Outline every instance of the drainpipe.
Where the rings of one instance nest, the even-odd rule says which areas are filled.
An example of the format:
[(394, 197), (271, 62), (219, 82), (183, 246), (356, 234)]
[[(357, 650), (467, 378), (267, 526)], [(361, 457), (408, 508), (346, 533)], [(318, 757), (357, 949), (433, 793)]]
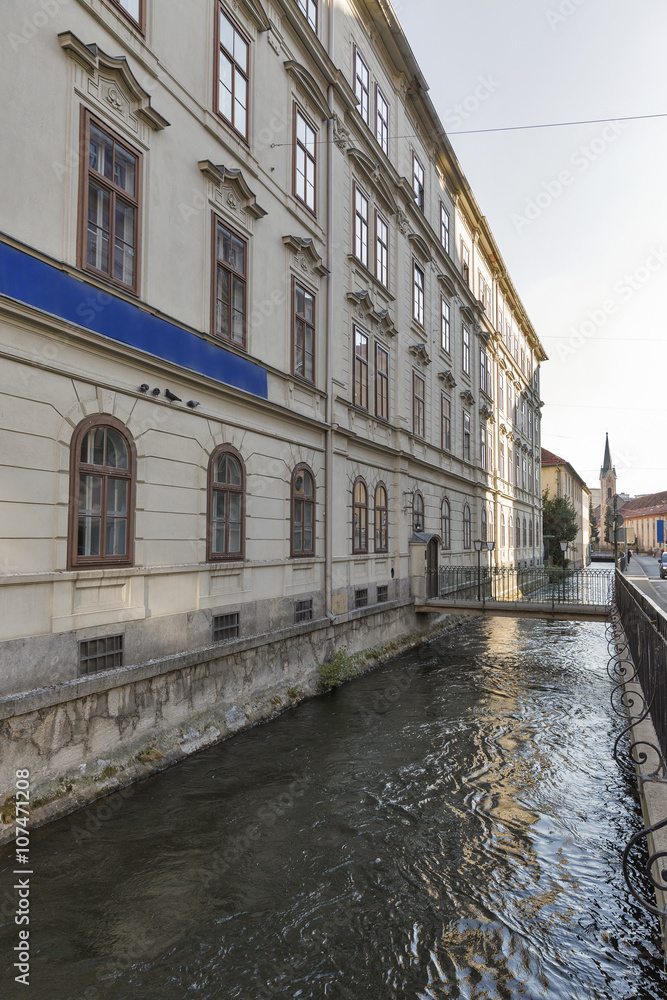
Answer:
[[(335, 619), (332, 608), (333, 538), (333, 465), (334, 456), (333, 437), (333, 346), (334, 312), (334, 134), (333, 126), (334, 88), (331, 84), (328, 89), (328, 99), (330, 114), (327, 126), (327, 264), (329, 271), (327, 278), (326, 360), (326, 401), (325, 488), (326, 507), (325, 512), (325, 612), (332, 624)], [(333, 64), (334, 58), (334, 0), (329, 0), (328, 53)]]

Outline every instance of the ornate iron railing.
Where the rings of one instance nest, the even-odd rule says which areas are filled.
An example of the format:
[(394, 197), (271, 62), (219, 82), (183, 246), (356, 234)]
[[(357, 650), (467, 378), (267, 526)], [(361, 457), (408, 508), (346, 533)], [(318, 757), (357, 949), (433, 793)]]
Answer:
[[(637, 777), (643, 801), (647, 801), (646, 786), (652, 783), (667, 785), (667, 617), (618, 572), (615, 583), (615, 602), (611, 609), (607, 630), (610, 657), (607, 669), (614, 684), (611, 696), (612, 708), (628, 723), (615, 741), (614, 755), (620, 767), (627, 773)], [(650, 823), (630, 839), (623, 853), (623, 872), (631, 894), (648, 911), (660, 917), (664, 943), (667, 947), (667, 851), (665, 844), (666, 817)], [(619, 749), (629, 735), (631, 741), (629, 760)], [(655, 904), (645, 896), (651, 888), (656, 892)], [(644, 851), (643, 864), (637, 859), (636, 849)], [(655, 819), (655, 804), (646, 818)]]
[(482, 568), (472, 567), (440, 567), (438, 582), (438, 597), (452, 602), (473, 600), (542, 603), (551, 605), (560, 604), (606, 606), (610, 603), (613, 584), (613, 573), (606, 569), (585, 569), (573, 571), (552, 567), (537, 567), (521, 569), (499, 568)]

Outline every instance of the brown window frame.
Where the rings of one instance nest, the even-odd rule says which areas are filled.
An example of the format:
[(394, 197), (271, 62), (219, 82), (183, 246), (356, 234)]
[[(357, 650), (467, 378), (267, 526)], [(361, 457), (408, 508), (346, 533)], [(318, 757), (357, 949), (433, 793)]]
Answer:
[[(375, 415), (381, 419), (389, 421), (389, 350), (383, 345), (376, 341), (375, 344)], [(382, 371), (379, 361), (380, 355), (384, 355), (386, 359), (386, 371)]]
[[(249, 139), (251, 60), (252, 40), (229, 12), (222, 0), (218, 0), (215, 6), (215, 57), (213, 61), (214, 85), (214, 106), (216, 114), (238, 136), (248, 145)], [(232, 118), (227, 118), (220, 108), (219, 98), (220, 78), (220, 54), (222, 50), (230, 60), (234, 68), (238, 68), (240, 75), (246, 80), (245, 131), (240, 131), (235, 122), (235, 95), (234, 72), (232, 76)], [(220, 35), (220, 17), (222, 13), (247, 46), (247, 66), (244, 70), (237, 64), (233, 54), (223, 47)]]
[(463, 460), (469, 463), (471, 462), (471, 445), (472, 431), (471, 418), (469, 412), (465, 410), (463, 412)]
[[(247, 351), (247, 336), (248, 320), (247, 309), (248, 299), (249, 241), (245, 236), (228, 223), (226, 219), (214, 212), (212, 216), (212, 255), (211, 302), (211, 335), (226, 344), (230, 344), (243, 351)], [(244, 273), (239, 271), (217, 256), (217, 237), (219, 223), (244, 245)], [(230, 275), (229, 316), (229, 323), (230, 337), (217, 332), (217, 279), (219, 266)], [(233, 339), (231, 335), (232, 327), (232, 305), (231, 284), (233, 277), (242, 282), (244, 287), (243, 318), (243, 339), (241, 343)]]
[[(133, 565), (134, 553), (135, 498), (136, 490), (136, 451), (133, 439), (126, 426), (115, 417), (103, 413), (89, 416), (80, 422), (73, 432), (70, 444), (70, 458), (68, 546), (68, 569), (121, 567)], [(106, 538), (106, 523), (107, 519), (106, 502), (108, 478), (122, 479), (128, 482), (126, 524), (126, 553), (122, 555), (78, 555), (79, 487), (82, 470), (85, 475), (97, 476), (103, 479), (100, 503), (100, 550), (103, 554)], [(95, 427), (111, 428), (123, 438), (128, 452), (128, 470), (118, 469), (111, 466), (99, 466), (81, 461), (80, 455), (82, 442), (90, 430)]]
[[(290, 558), (311, 558), (315, 557), (316, 537), (316, 484), (315, 477), (310, 467), (303, 462), (295, 467), (291, 478), (290, 489)], [(312, 534), (312, 545), (310, 549), (303, 548), (297, 549), (295, 545), (295, 515), (297, 503), (301, 505), (304, 513), (308, 506), (312, 508), (311, 518)], [(309, 476), (312, 482), (312, 499), (305, 496), (301, 497), (296, 494), (296, 484), (297, 478), (301, 473)], [(302, 531), (305, 524), (305, 517), (301, 518)]]
[[(369, 216), (369, 199), (362, 187), (355, 181), (353, 185), (354, 238), (354, 257), (367, 269), (369, 265), (369, 235), (370, 231)], [(365, 207), (365, 216), (357, 204), (361, 199), (361, 208)], [(365, 257), (364, 252), (364, 233), (365, 235)]]
[(452, 410), (451, 399), (443, 393), (441, 396), (441, 450), (451, 453), (452, 449)]
[(451, 354), (451, 308), (448, 300), (443, 296), (441, 296), (441, 347), (447, 354)]
[[(383, 481), (377, 483), (374, 493), (374, 551), (377, 553), (384, 553), (388, 552), (388, 527), (389, 523), (388, 512), (388, 496), (387, 489)], [(378, 504), (378, 494), (381, 489), (384, 494), (384, 504)], [(382, 524), (382, 515), (384, 512), (384, 524)]]
[[(369, 391), (369, 353), (370, 337), (360, 328), (355, 325), (353, 329), (353, 404), (364, 411), (369, 411), (368, 399)], [(357, 353), (357, 335), (364, 338), (366, 343), (366, 355), (365, 359)]]
[[(354, 48), (353, 70), (354, 74), (354, 85), (353, 89), (358, 101), (357, 110), (365, 124), (370, 128), (371, 103), (370, 99), (371, 89), (371, 84), (370, 69), (355, 43)], [(364, 85), (359, 78), (357, 70), (358, 62), (364, 67), (367, 77), (367, 83)], [(366, 114), (363, 113), (363, 102), (362, 97), (357, 91), (357, 85), (358, 83), (361, 91), (366, 97)]]
[[(313, 29), (317, 35), (318, 25), (319, 13), (318, 0), (298, 0), (298, 5), (309, 26)], [(315, 11), (315, 25), (311, 22), (308, 11), (309, 12), (311, 5)]]
[[(423, 214), (425, 211), (425, 170), (423, 164), (413, 150), (413, 176), (412, 185), (413, 193), (417, 207)], [(421, 173), (421, 181), (420, 181), (417, 167)]]
[[(207, 512), (206, 516), (207, 530), (206, 540), (207, 552), (207, 562), (235, 562), (245, 560), (245, 554), (246, 474), (244, 461), (239, 451), (231, 445), (225, 443), (215, 448), (209, 457), (207, 485)], [(231, 553), (228, 551), (223, 553), (213, 552), (213, 497), (215, 491), (237, 494), (241, 494), (240, 546), (240, 550)], [(230, 484), (214, 484), (214, 470), (217, 459), (221, 454), (227, 454), (234, 458), (239, 464), (241, 476), (241, 486), (237, 487)], [(228, 549), (229, 523), (229, 518), (227, 518), (226, 537), (226, 545)]]
[[(425, 436), (425, 378), (417, 372), (413, 370), (412, 387), (412, 431), (414, 435), (424, 439)], [(419, 382), (421, 385), (421, 396), (417, 391)]]
[(463, 509), (463, 549), (469, 549), (472, 547), (471, 530), (471, 513), (469, 505), (466, 503)]
[[(375, 209), (374, 217), (375, 221), (375, 277), (385, 289), (389, 290), (389, 246), (390, 234), (389, 223), (379, 211)], [(379, 233), (379, 221), (386, 228), (386, 242), (383, 242)]]
[[(77, 267), (131, 294), (138, 296), (140, 291), (141, 263), (143, 154), (115, 130), (82, 106), (80, 117), (80, 177), (78, 207), (79, 219), (77, 242)], [(131, 196), (110, 180), (90, 167), (90, 128), (91, 124), (136, 160), (135, 181), (135, 194)], [(88, 263), (88, 227), (89, 187), (91, 180), (109, 193), (109, 238), (108, 269), (104, 271)], [(134, 211), (134, 270), (132, 285), (113, 276), (115, 220), (115, 207), (117, 197), (131, 205)]]
[(440, 205), (440, 238), (441, 244), (446, 253), (449, 254), (450, 250), (450, 215), (443, 202), (441, 200)]
[[(313, 216), (317, 218), (318, 187), (317, 180), (317, 141), (318, 130), (312, 121), (295, 100), (293, 104), (293, 166), (292, 177), (294, 198)], [(297, 185), (297, 150), (302, 150), (307, 163), (312, 161), (314, 174), (313, 187), (313, 206), (309, 205), (307, 199), (307, 179), (304, 173), (304, 189), (303, 194), (299, 193)], [(313, 133), (314, 137), (313, 142), (315, 151), (312, 155), (305, 146), (298, 138), (298, 121), (299, 117)]]
[[(389, 156), (389, 136), (390, 106), (388, 101), (379, 85), (375, 83), (375, 135), (378, 142), (385, 155)], [(380, 99), (383, 101), (387, 111), (386, 120), (380, 115)]]
[[(302, 379), (310, 384), (316, 384), (316, 322), (317, 294), (293, 275), (292, 280), (292, 373), (298, 378)], [(297, 321), (301, 321), (306, 331), (310, 330), (312, 338), (312, 378), (306, 374), (305, 359), (306, 353), (304, 344), (304, 364), (302, 374), (297, 369), (297, 352), (298, 348), (297, 337)], [(301, 289), (304, 295), (312, 297), (313, 303), (313, 317), (312, 324), (305, 315), (297, 313), (297, 288)]]
[(480, 423), (480, 466), (482, 470), (487, 471), (487, 429), (484, 423)]
[(441, 521), (442, 547), (447, 550), (451, 550), (451, 506), (447, 497), (444, 497), (441, 503)]
[(113, 7), (119, 10), (124, 17), (143, 35), (145, 35), (145, 24), (146, 0), (139, 0), (139, 18), (138, 22), (126, 8), (121, 0), (110, 0)]
[(470, 250), (462, 240), (461, 243), (461, 271), (463, 279), (470, 288)]
[[(353, 554), (368, 554), (368, 489), (364, 480), (362, 477), (357, 477), (353, 483), (352, 492), (352, 548)], [(363, 501), (357, 499), (357, 486), (363, 487)], [(365, 545), (362, 545), (362, 538), (363, 530), (365, 530)], [(362, 530), (362, 523), (364, 527)]]
[[(424, 327), (425, 323), (425, 271), (413, 257), (413, 299), (412, 318), (419, 326)], [(421, 286), (417, 280), (418, 273), (421, 277)]]
[(471, 347), (470, 330), (464, 325), (462, 328), (462, 372), (470, 377), (471, 371), (470, 366), (471, 354), (470, 356)]

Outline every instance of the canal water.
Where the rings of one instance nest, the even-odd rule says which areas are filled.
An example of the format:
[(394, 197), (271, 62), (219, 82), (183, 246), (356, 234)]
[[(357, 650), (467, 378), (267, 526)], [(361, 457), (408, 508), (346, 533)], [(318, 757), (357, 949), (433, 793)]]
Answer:
[[(607, 644), (602, 624), (479, 619), (392, 664), (206, 751), (120, 795), (32, 833), (31, 988), (14, 985), (10, 961), (17, 929), (5, 916), (0, 931), (0, 997), (30, 996), (39, 1000), (265, 1000), (431, 998), (587, 1000), (665, 1000), (667, 984), (654, 920), (630, 902), (621, 870), (621, 850), (641, 824), (632, 784), (613, 762), (612, 745), (622, 725), (610, 709)], [(10, 848), (1, 853), (0, 890), (5, 898), (12, 884)]]

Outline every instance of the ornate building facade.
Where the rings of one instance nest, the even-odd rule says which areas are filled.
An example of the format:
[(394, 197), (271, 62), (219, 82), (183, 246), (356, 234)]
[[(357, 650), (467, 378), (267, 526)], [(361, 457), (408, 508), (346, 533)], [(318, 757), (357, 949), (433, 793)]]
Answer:
[(425, 546), (440, 565), (473, 563), (475, 537), (495, 540), (494, 564), (538, 564), (542, 556), (539, 367), (546, 357), (428, 95), (428, 88), (390, 4), (345, 0), (205, 0), (187, 11), (173, 0), (76, 0), (37, 11), (12, 2), (5, 12), (5, 90), (22, 96), (3, 105), (2, 182), (0, 237), (0, 343), (2, 347), (3, 539), (0, 697), (49, 688), (59, 704), (88, 690), (113, 690), (133, 677), (151, 678), (207, 663), (220, 670), (250, 648), (268, 663), (278, 642), (311, 636), (317, 659), (341, 637), (357, 648), (413, 628)]

